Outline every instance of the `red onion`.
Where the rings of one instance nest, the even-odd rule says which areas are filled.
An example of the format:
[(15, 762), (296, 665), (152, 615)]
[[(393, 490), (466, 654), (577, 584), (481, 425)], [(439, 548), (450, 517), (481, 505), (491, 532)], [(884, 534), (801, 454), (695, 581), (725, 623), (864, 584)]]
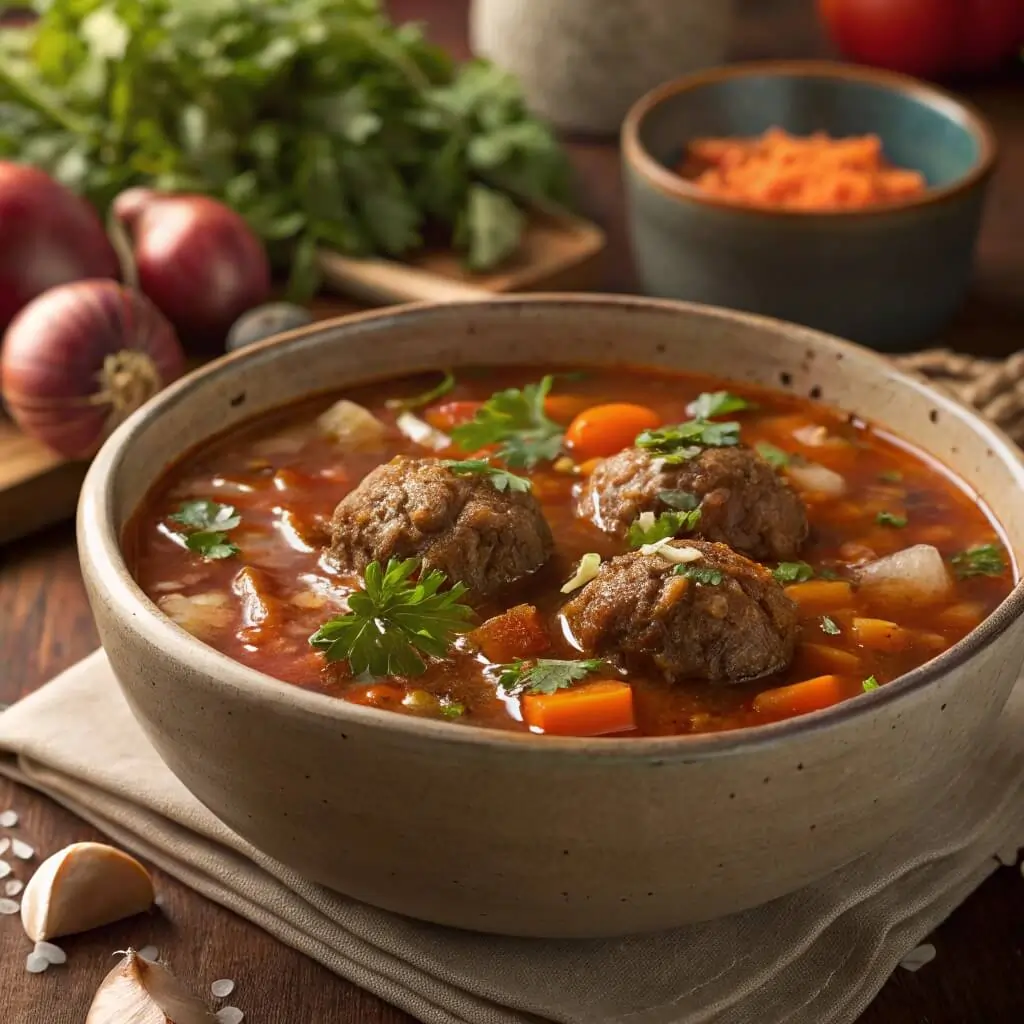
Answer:
[(90, 457), (121, 421), (185, 370), (184, 353), (171, 324), (146, 297), (115, 282), (95, 279), (58, 286), (42, 294), (22, 310), (9, 327), (0, 350), (0, 387), (10, 413), (21, 429), (69, 459)]
[(101, 277), (117, 278), (119, 274), (118, 260), (98, 217), (87, 203), (38, 169), (8, 162), (0, 162), (0, 332), (21, 308), (47, 289), (70, 281)]
[(243, 313), (267, 300), (271, 283), (269, 262), (263, 245), (240, 215), (207, 196), (158, 194), (146, 189), (130, 189), (115, 200), (112, 214), (132, 235), (134, 260), (139, 286), (177, 327), (186, 343), (194, 339), (222, 341), (233, 323)]

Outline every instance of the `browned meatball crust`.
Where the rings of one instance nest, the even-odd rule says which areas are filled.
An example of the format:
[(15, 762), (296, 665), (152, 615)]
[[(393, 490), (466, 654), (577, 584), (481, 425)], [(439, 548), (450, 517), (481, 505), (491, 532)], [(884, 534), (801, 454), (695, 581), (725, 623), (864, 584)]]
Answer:
[(665, 512), (670, 506), (659, 498), (663, 491), (686, 491), (700, 500), (701, 519), (693, 535), (706, 540), (721, 542), (754, 559), (779, 562), (796, 558), (809, 530), (805, 505), (784, 479), (753, 450), (741, 446), (706, 449), (688, 461), (672, 464), (639, 448), (629, 448), (597, 464), (578, 498), (578, 515), (592, 519), (601, 529), (622, 537), (642, 512)]
[(362, 572), (371, 561), (385, 562), (390, 558), (419, 557), (424, 570), (441, 570), (451, 582), (463, 582), (475, 596), (486, 596), (542, 567), (553, 551), (553, 537), (534, 494), (497, 490), (487, 476), (457, 476), (437, 459), (417, 459), (400, 456), (370, 472), (336, 507), (331, 524), (331, 556), (341, 568)]
[[(625, 667), (643, 670), (652, 664), (669, 680), (705, 680), (716, 683), (734, 683), (774, 673), (787, 667), (793, 656), (797, 632), (797, 609), (767, 569), (719, 544), (696, 541), (672, 541), (670, 547), (698, 550), (702, 557), (681, 567), (657, 553), (632, 552), (603, 563), (597, 575), (563, 606), (562, 612), (572, 636), (588, 655), (619, 659)], [(698, 572), (711, 573), (700, 583)]]

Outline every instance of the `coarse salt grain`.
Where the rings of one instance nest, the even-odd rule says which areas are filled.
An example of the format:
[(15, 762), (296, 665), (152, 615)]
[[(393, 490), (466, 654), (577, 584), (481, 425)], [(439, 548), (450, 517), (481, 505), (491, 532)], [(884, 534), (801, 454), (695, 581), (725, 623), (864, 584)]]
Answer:
[(927, 943), (920, 945), (914, 949), (901, 961), (900, 966), (909, 971), (915, 972), (933, 960), (937, 954), (934, 945)]
[(17, 826), (19, 819), (18, 813), (11, 809), (0, 812), (0, 827), (9, 828), (13, 828)]
[(5, 883), (4, 890), (7, 896), (12, 897), (19, 895), (24, 888), (24, 883), (17, 879), (10, 879)]
[(244, 1013), (239, 1008), (232, 1006), (226, 1006), (216, 1012), (216, 1018), (220, 1024), (240, 1024), (244, 1019)]
[(13, 900), (8, 898), (0, 898), (0, 914), (7, 915), (14, 915), (19, 913), (19, 904)]
[(34, 953), (46, 959), (49, 964), (54, 965), (63, 964), (67, 962), (67, 955), (61, 948), (51, 943), (43, 941), (38, 941), (34, 948)]
[(211, 992), (214, 997), (218, 999), (226, 998), (231, 995), (235, 988), (235, 982), (230, 979), (220, 979), (211, 984)]
[(156, 962), (159, 960), (160, 952), (157, 946), (147, 945), (138, 951), (139, 957), (150, 962)]
[(7, 861), (0, 860), (0, 879), (4, 879), (11, 875), (13, 869)]
[(27, 860), (32, 859), (35, 855), (35, 851), (33, 847), (19, 839), (16, 838), (12, 840), (11, 849), (12, 854), (17, 858), (23, 860)]
[(50, 962), (44, 957), (34, 952), (28, 954), (26, 961), (26, 969), (28, 973), (37, 974), (45, 972), (50, 967)]

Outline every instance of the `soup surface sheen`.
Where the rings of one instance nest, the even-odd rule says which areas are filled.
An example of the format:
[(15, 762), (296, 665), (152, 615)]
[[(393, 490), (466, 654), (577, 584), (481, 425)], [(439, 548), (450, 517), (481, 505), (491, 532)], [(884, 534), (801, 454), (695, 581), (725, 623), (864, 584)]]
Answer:
[[(563, 432), (562, 454), (510, 472), (528, 480), (554, 536), (554, 553), (539, 570), (485, 598), (465, 595), (474, 612), (444, 657), (424, 656), (425, 671), (409, 678), (354, 676), (346, 659), (331, 662), (309, 639), (328, 620), (346, 614), (348, 596), (364, 585), (360, 573), (340, 569), (329, 553), (332, 512), (368, 473), (397, 455), (458, 460), (494, 454), (429, 447), (444, 441), (435, 434), (418, 443), (402, 433), (396, 402), (436, 386), (437, 375), (401, 379), (350, 390), (344, 397), (372, 413), (384, 428), (367, 448), (337, 439), (318, 419), (338, 396), (294, 406), (205, 444), (164, 475), (127, 526), (124, 541), (129, 564), (145, 593), (185, 629), (229, 657), (291, 684), (404, 714), (450, 719), (453, 723), (561, 734), (634, 736), (703, 733), (761, 724), (851, 699), (932, 659), (974, 629), (1009, 593), (1015, 572), (995, 524), (980, 501), (936, 462), (877, 428), (814, 402), (702, 376), (615, 368), (556, 374), (543, 409)], [(654, 666), (593, 658), (575, 647), (560, 610), (581, 591), (560, 592), (587, 552), (608, 560), (631, 550), (630, 540), (607, 533), (579, 513), (577, 501), (597, 458), (631, 445), (639, 429), (692, 421), (694, 399), (726, 389), (750, 406), (711, 417), (711, 422), (736, 421), (742, 446), (752, 448), (793, 486), (806, 506), (810, 531), (793, 562), (764, 561), (796, 607), (795, 643), (788, 667), (747, 681), (666, 678)], [(451, 390), (413, 411), (420, 421), (446, 433), (469, 419), (497, 391), (538, 383), (547, 369), (460, 370)], [(877, 560), (921, 544), (938, 550), (949, 574), (944, 590), (920, 600), (863, 582)], [(587, 409), (608, 403), (632, 403), (636, 410), (587, 419)], [(680, 565), (689, 586), (714, 590), (715, 578)], [(521, 685), (538, 657), (547, 674), (544, 686)], [(473, 634), (480, 624), (522, 604), (518, 611)], [(573, 693), (578, 699), (567, 715), (557, 701)]]

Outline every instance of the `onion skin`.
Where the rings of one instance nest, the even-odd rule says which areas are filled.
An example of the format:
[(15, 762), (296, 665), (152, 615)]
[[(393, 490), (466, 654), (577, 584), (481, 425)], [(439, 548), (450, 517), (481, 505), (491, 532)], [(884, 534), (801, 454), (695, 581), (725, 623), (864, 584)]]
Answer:
[(59, 286), (40, 295), (22, 310), (9, 327), (0, 350), (0, 385), (9, 413), (22, 430), (66, 458), (89, 458), (118, 424), (143, 403), (185, 371), (185, 356), (171, 324), (146, 297), (113, 281), (92, 279)]
[(0, 332), (25, 305), (49, 288), (72, 281), (88, 278), (118, 278), (120, 269), (116, 254), (97, 215), (85, 201), (36, 168), (0, 161)]
[(242, 313), (267, 301), (271, 287), (270, 265), (263, 245), (242, 217), (219, 202), (202, 195), (161, 194), (133, 188), (116, 198), (112, 214), (130, 232), (139, 287), (176, 326), (184, 342), (223, 342), (232, 325)]

